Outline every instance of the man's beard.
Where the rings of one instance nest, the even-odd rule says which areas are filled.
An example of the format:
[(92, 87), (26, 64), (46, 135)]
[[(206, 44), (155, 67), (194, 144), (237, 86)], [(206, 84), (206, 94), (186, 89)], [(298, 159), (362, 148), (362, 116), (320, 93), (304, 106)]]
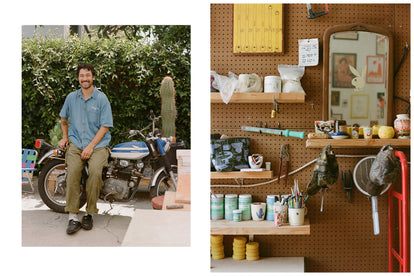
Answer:
[(88, 81), (85, 81), (81, 83), (82, 88), (87, 89), (89, 89), (92, 85), (92, 83)]

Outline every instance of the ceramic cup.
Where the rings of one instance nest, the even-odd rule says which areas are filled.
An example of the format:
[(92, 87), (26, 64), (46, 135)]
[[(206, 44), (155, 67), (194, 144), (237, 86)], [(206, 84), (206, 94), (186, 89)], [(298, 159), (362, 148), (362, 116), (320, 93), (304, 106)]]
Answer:
[(253, 156), (248, 156), (248, 159), (249, 165), (252, 169), (256, 169), (261, 168), (261, 167), (263, 163), (263, 156), (256, 154), (251, 155)]
[(258, 202), (256, 202), (251, 204), (251, 211), (252, 219), (257, 221), (260, 220), (264, 220), (266, 212), (266, 203)]
[(280, 213), (281, 215), (282, 224), (283, 223), (287, 223), (287, 209), (288, 211), (287, 205), (274, 205), (274, 214), (276, 213)]
[(359, 127), (352, 127), (352, 129), (351, 138), (358, 139), (359, 137)]
[(364, 127), (363, 131), (364, 133), (364, 138), (367, 139), (371, 139), (372, 137), (372, 128), (370, 127)]
[(304, 220), (305, 216), (307, 213), (307, 208), (305, 207), (301, 207), (303, 208), (289, 208), (288, 211), (289, 220), (289, 224), (295, 226), (299, 226), (304, 224)]

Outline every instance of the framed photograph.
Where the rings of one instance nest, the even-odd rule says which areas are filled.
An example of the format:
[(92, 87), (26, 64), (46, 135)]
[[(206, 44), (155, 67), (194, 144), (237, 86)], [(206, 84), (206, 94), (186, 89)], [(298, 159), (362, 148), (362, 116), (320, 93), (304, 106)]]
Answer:
[(335, 39), (350, 40), (358, 40), (358, 33), (356, 32), (340, 32), (342, 33), (337, 33), (333, 35), (334, 40)]
[(351, 118), (356, 119), (366, 119), (368, 118), (369, 110), (369, 95), (367, 94), (354, 94), (356, 95), (351, 95)]
[(340, 91), (331, 91), (331, 106), (339, 106), (340, 104)]
[(367, 56), (367, 68), (366, 79), (366, 83), (384, 83), (384, 77), (385, 63), (384, 65), (385, 60), (384, 56)]
[(341, 88), (354, 88), (351, 82), (354, 77), (349, 67), (350, 66), (357, 68), (356, 64), (357, 56), (356, 54), (342, 53), (333, 53), (332, 63), (332, 87)]
[(386, 37), (382, 35), (377, 35), (376, 38), (376, 54), (379, 55), (385, 55), (386, 53)]

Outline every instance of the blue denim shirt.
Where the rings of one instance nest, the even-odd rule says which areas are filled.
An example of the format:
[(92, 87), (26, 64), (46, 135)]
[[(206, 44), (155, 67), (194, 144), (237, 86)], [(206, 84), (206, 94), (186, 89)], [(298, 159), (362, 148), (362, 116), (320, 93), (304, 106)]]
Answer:
[[(67, 96), (64, 104), (60, 112), (60, 117), (66, 119), (70, 119), (68, 135), (69, 140), (80, 149), (83, 150), (92, 140), (101, 127), (113, 127), (113, 121), (111, 107), (108, 99), (105, 94), (95, 88), (90, 97), (85, 101), (81, 89), (72, 92)], [(109, 145), (111, 137), (109, 130), (99, 143), (95, 147), (95, 149)]]

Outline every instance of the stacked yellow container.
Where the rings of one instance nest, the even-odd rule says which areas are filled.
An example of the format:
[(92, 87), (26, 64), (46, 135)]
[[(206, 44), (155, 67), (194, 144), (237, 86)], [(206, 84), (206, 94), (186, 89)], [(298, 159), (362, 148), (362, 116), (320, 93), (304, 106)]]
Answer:
[(235, 237), (233, 243), (233, 259), (236, 260), (241, 260), (245, 259), (246, 253), (246, 243), (247, 239), (244, 237)]
[(212, 258), (215, 260), (223, 259), (225, 257), (224, 253), (223, 236), (224, 235), (211, 235), (211, 250)]
[(250, 242), (246, 244), (246, 259), (249, 261), (255, 261), (259, 260), (259, 243), (255, 242)]

